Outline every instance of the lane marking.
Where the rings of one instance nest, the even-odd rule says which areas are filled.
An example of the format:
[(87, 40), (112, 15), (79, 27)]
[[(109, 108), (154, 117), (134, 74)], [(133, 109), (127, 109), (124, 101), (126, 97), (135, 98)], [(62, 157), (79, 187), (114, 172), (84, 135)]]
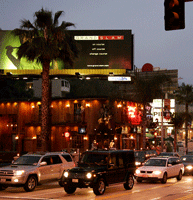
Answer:
[(111, 198), (115, 198), (125, 196), (129, 194), (132, 194), (141, 192), (148, 191), (160, 188), (174, 186), (172, 185), (181, 184), (186, 182), (188, 181), (179, 181), (181, 182), (171, 183), (168, 185), (163, 185), (150, 188), (138, 190), (135, 191), (125, 192), (121, 194), (114, 194), (109, 196), (103, 197), (99, 197), (94, 200), (102, 200)]

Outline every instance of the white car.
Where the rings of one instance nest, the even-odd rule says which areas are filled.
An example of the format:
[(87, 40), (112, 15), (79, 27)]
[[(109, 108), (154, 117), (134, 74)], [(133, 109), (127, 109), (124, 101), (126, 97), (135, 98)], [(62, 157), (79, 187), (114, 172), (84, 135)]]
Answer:
[(34, 190), (37, 185), (38, 184), (50, 181), (58, 181), (61, 186), (62, 186), (60, 180), (65, 170), (75, 167), (75, 164), (70, 154), (62, 152), (51, 152), (49, 153), (43, 153), (45, 154), (37, 153), (29, 153), (24, 155), (20, 157), (9, 166), (7, 166), (0, 168), (0, 190), (3, 190), (10, 186), (13, 187), (13, 186), (18, 187), (23, 186), (25, 190), (25, 191), (29, 192)]
[(166, 183), (167, 181), (167, 179), (175, 177), (178, 179), (176, 180), (181, 180), (184, 172), (184, 165), (183, 165), (181, 160), (177, 157), (153, 157), (151, 158), (145, 162), (143, 166), (136, 169), (135, 173), (135, 177), (137, 181), (138, 182), (142, 182), (142, 180), (148, 180), (157, 181), (161, 181), (162, 183)]

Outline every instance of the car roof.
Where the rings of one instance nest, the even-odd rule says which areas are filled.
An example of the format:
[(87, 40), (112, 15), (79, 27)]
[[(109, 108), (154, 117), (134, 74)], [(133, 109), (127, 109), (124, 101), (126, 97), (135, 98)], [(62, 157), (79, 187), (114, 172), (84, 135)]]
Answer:
[(175, 158), (179, 158), (176, 156), (159, 156), (157, 157), (151, 157), (148, 159), (164, 159)]
[(52, 155), (60, 155), (58, 154), (65, 155), (71, 155), (69, 153), (65, 152), (61, 151), (63, 152), (28, 152), (28, 153), (21, 156), (37, 156)]

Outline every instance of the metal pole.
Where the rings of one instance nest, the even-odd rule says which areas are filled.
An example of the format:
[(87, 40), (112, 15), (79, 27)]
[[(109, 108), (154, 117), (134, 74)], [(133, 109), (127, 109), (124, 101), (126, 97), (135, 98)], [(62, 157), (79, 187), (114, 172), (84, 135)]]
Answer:
[(162, 96), (162, 101), (161, 114), (161, 149), (163, 152), (164, 140), (163, 142), (164, 135), (163, 122), (163, 98)]

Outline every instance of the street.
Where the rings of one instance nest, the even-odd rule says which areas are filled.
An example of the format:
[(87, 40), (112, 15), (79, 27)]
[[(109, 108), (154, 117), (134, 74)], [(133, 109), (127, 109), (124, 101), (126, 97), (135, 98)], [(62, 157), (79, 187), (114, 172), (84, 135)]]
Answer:
[(5, 190), (0, 192), (0, 199), (5, 200), (17, 199), (28, 200), (50, 200), (48, 199), (57, 200), (63, 200), (61, 199), (70, 200), (103, 200), (107, 199), (112, 200), (127, 200), (125, 199), (134, 200), (145, 200), (143, 199), (150, 200), (176, 200), (193, 199), (193, 176), (184, 176), (180, 182), (175, 179), (177, 178), (169, 179), (166, 184), (148, 182), (137, 183), (136, 180), (133, 190), (125, 190), (122, 184), (115, 184), (110, 186), (106, 188), (105, 194), (101, 196), (95, 196), (91, 188), (86, 189), (77, 189), (74, 194), (70, 195), (65, 193), (63, 188), (57, 185), (59, 183), (51, 183), (38, 186), (34, 191), (29, 193), (25, 192), (23, 188), (16, 188), (10, 187)]

